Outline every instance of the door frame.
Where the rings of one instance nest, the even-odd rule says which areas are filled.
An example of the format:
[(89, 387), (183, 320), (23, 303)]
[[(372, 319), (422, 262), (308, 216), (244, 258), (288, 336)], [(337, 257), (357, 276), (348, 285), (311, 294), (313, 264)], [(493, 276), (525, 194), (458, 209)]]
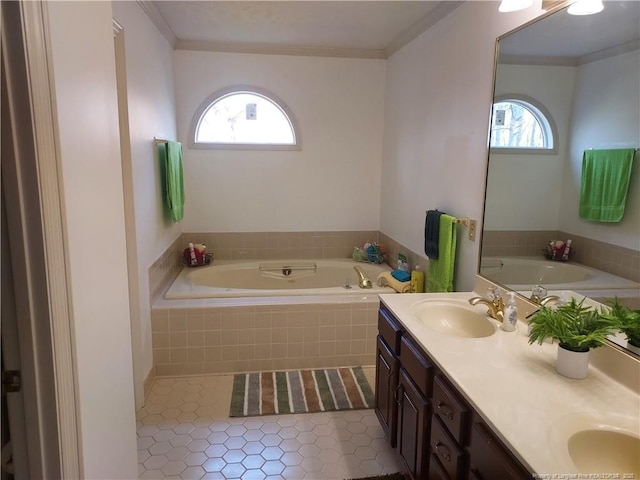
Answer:
[(2, 45), (4, 56), (3, 73), (7, 79), (13, 154), (2, 158), (2, 171), (6, 195), (13, 200), (7, 214), (16, 297), (23, 375), (27, 432), (29, 436), (29, 474), (34, 478), (83, 478), (78, 417), (78, 391), (76, 379), (75, 348), (68, 259), (69, 254), (64, 216), (63, 191), (56, 109), (49, 41), (48, 20), (45, 2), (40, 0), (27, 2), (2, 2)]

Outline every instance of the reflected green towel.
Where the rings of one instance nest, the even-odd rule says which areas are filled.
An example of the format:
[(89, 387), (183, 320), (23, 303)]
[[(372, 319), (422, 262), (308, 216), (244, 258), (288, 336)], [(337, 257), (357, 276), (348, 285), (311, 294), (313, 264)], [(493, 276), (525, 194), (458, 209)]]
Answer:
[(183, 176), (182, 147), (179, 142), (169, 141), (158, 146), (159, 157), (164, 173), (164, 191), (167, 207), (174, 222), (178, 222), (183, 218), (185, 197), (184, 192)]
[(623, 218), (635, 151), (635, 149), (610, 149), (608, 150), (585, 150), (583, 155), (579, 213), (580, 217), (590, 220), (604, 222), (618, 222)]
[(439, 236), (438, 243), (439, 255), (438, 259), (429, 258), (429, 272), (427, 282), (427, 293), (453, 292), (453, 286), (456, 251), (456, 231), (457, 229), (456, 218), (445, 214), (440, 215), (439, 230)]

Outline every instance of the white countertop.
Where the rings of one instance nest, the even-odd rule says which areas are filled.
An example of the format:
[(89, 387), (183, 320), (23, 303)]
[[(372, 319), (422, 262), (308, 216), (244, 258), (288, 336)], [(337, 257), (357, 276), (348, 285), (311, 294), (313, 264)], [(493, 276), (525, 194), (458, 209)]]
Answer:
[[(443, 294), (402, 294), (380, 295), (381, 301), (391, 310), (406, 329), (486, 422), (531, 472), (539, 474), (578, 473), (564, 446), (567, 430), (574, 428), (575, 420), (601, 422), (640, 436), (640, 395), (590, 366), (587, 379), (575, 380), (561, 376), (555, 370), (557, 344), (528, 345), (527, 325), (519, 321), (515, 332), (506, 332), (500, 329), (492, 336), (481, 338), (461, 338), (439, 333), (420, 324), (411, 313), (411, 306), (420, 301), (433, 298), (465, 300), (478, 295), (473, 292)], [(479, 304), (476, 308), (481, 312), (487, 307)]]

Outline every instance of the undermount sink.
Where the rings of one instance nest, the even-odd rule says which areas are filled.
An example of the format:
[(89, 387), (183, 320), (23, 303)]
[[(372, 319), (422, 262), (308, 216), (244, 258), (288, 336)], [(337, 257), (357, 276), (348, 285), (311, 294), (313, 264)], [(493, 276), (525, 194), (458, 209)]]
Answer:
[(568, 449), (571, 459), (581, 472), (617, 473), (634, 474), (626, 478), (640, 478), (640, 439), (624, 432), (604, 429), (591, 429), (577, 432), (570, 437), (568, 443)]
[(495, 323), (486, 315), (485, 311), (472, 306), (465, 300), (448, 300), (432, 299), (417, 303), (411, 308), (411, 312), (419, 324), (440, 333), (461, 338), (481, 338), (493, 335), (497, 329)]
[(562, 457), (572, 462), (579, 473), (605, 473), (627, 475), (613, 478), (640, 478), (640, 426), (639, 419), (617, 415), (604, 415), (577, 413), (557, 420), (551, 433), (550, 445)]

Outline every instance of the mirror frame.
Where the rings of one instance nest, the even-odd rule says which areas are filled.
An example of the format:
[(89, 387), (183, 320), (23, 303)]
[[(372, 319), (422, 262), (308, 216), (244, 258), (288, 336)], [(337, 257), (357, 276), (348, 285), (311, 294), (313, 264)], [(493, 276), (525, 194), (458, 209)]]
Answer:
[[(510, 292), (514, 292), (519, 297), (531, 303), (530, 299), (507, 285), (499, 283), (487, 277), (483, 276), (481, 272), (482, 254), (484, 240), (486, 213), (486, 202), (488, 186), (491, 149), (490, 145), (491, 135), (491, 127), (492, 111), (493, 105), (496, 101), (496, 91), (497, 77), (499, 65), (499, 54), (500, 42), (507, 37), (520, 31), (528, 27), (533, 24), (543, 20), (549, 16), (567, 8), (572, 3), (568, 0), (542, 0), (542, 8), (544, 13), (501, 35), (496, 38), (494, 52), (494, 61), (492, 91), (487, 138), (487, 158), (485, 175), (484, 196), (484, 203), (482, 215), (482, 228), (479, 239), (480, 242), (477, 269), (477, 275), (485, 280), (497, 285)], [(616, 350), (635, 359), (640, 359), (640, 355), (611, 340), (607, 340), (607, 345)], [(541, 306), (536, 306), (536, 312)]]

